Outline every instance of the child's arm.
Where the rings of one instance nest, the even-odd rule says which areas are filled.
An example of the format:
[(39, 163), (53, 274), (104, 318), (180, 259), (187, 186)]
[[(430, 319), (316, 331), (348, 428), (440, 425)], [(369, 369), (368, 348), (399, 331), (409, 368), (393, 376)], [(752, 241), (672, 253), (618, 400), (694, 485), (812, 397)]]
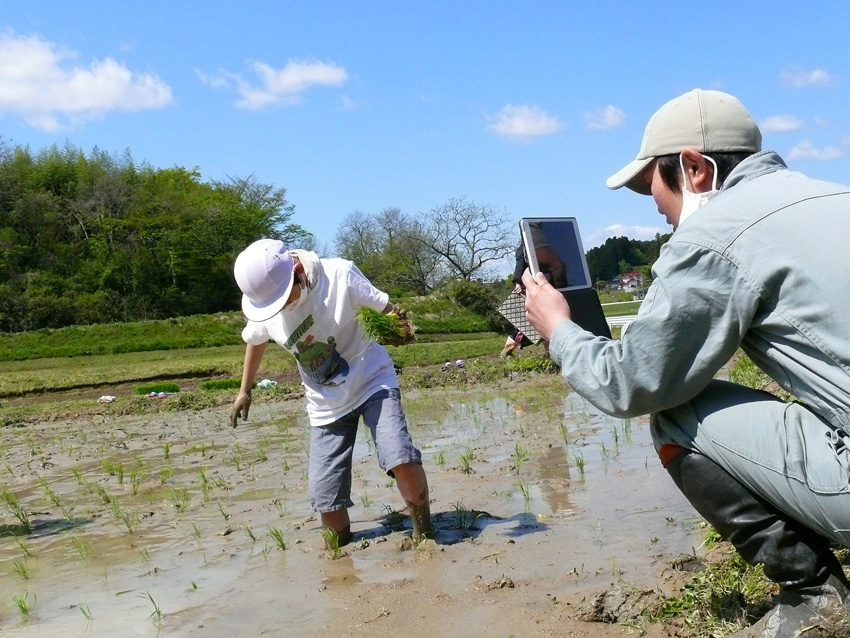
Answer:
[(232, 427), (236, 427), (238, 418), (241, 416), (243, 420), (247, 420), (249, 410), (251, 403), (251, 389), (264, 353), (267, 343), (255, 345), (247, 345), (245, 355), (242, 381), (239, 393), (230, 411), (230, 421)]

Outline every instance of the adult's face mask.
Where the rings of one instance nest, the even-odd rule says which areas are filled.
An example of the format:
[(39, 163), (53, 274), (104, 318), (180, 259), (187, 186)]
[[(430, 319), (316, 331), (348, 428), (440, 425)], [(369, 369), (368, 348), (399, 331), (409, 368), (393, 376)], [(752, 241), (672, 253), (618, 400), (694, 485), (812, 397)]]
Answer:
[(717, 174), (718, 174), (716, 162), (711, 157), (703, 156), (706, 160), (711, 162), (714, 168), (712, 188), (709, 192), (695, 193), (689, 190), (686, 175), (683, 164), (682, 156), (680, 153), (680, 166), (682, 173), (683, 180), (682, 189), (682, 205), (678, 225), (680, 225), (692, 214), (707, 203), (711, 199), (718, 195), (720, 192), (717, 188)]

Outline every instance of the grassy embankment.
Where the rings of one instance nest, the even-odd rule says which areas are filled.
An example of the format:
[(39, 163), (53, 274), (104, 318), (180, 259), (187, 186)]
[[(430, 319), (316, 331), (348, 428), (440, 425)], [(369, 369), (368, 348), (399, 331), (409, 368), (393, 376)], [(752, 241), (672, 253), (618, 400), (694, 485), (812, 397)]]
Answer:
[[(241, 375), (244, 349), (240, 334), (244, 322), (238, 312), (164, 320), (78, 327), (0, 335), (0, 425), (24, 423), (42, 419), (96, 411), (105, 413), (202, 408), (232, 402), (233, 390), (198, 390), (204, 380), (233, 378)], [(550, 359), (525, 355), (521, 360), (486, 364), (475, 359), (495, 358), (504, 344), (504, 335), (488, 331), (484, 319), (455, 305), (448, 299), (406, 299), (404, 304), (418, 328), (416, 343), (388, 349), (395, 363), (404, 370), (400, 380), (403, 386), (465, 383), (486, 377), (498, 378), (528, 369), (553, 369)], [(278, 380), (278, 388), (257, 394), (261, 400), (301, 394), (294, 359), (281, 348), (268, 347), (258, 377)], [(183, 391), (165, 401), (153, 402), (134, 395), (134, 385), (157, 380), (178, 381)], [(460, 359), (469, 360), (466, 369), (443, 372), (437, 364)], [(118, 396), (113, 404), (97, 404), (93, 390)]]

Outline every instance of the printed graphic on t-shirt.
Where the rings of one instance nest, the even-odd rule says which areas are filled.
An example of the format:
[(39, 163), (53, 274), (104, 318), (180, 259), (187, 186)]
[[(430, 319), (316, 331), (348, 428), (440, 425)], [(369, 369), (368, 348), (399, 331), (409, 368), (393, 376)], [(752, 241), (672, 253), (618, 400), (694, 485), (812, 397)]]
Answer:
[[(298, 362), (304, 374), (317, 384), (329, 386), (335, 386), (344, 383), (349, 370), (349, 364), (339, 353), (336, 349), (336, 342), (334, 336), (329, 336), (326, 342), (317, 341), (313, 334), (309, 334), (303, 339), (295, 342), (296, 351), (293, 353)], [(299, 327), (294, 334), (303, 333), (305, 324), (312, 325), (314, 319), (310, 315)]]

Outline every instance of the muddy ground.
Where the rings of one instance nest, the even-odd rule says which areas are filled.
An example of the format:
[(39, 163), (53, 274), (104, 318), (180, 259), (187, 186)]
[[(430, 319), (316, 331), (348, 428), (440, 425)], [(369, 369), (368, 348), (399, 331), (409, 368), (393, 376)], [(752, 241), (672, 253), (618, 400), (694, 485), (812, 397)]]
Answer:
[(411, 548), (409, 524), (393, 482), (380, 472), (364, 429), (356, 450), (352, 516), (355, 541), (336, 556), (326, 549), (306, 496), (308, 426), (300, 399), (255, 405), (247, 423), (231, 430), (225, 410), (175, 412), (141, 416), (103, 416), (0, 430), (0, 485), (12, 502), (0, 507), (0, 626), (3, 636), (313, 636), (500, 637), (668, 635), (675, 629), (630, 618), (643, 603), (632, 597), (604, 623), (588, 621), (593, 599), (599, 592), (640, 589), (674, 592), (682, 575), (669, 567), (676, 556), (701, 551), (699, 521), (660, 466), (652, 449), (646, 420), (623, 421), (604, 416), (568, 390), (559, 377), (542, 375), (515, 384), (407, 392), (404, 399), (413, 437), (423, 452), (438, 538)]

